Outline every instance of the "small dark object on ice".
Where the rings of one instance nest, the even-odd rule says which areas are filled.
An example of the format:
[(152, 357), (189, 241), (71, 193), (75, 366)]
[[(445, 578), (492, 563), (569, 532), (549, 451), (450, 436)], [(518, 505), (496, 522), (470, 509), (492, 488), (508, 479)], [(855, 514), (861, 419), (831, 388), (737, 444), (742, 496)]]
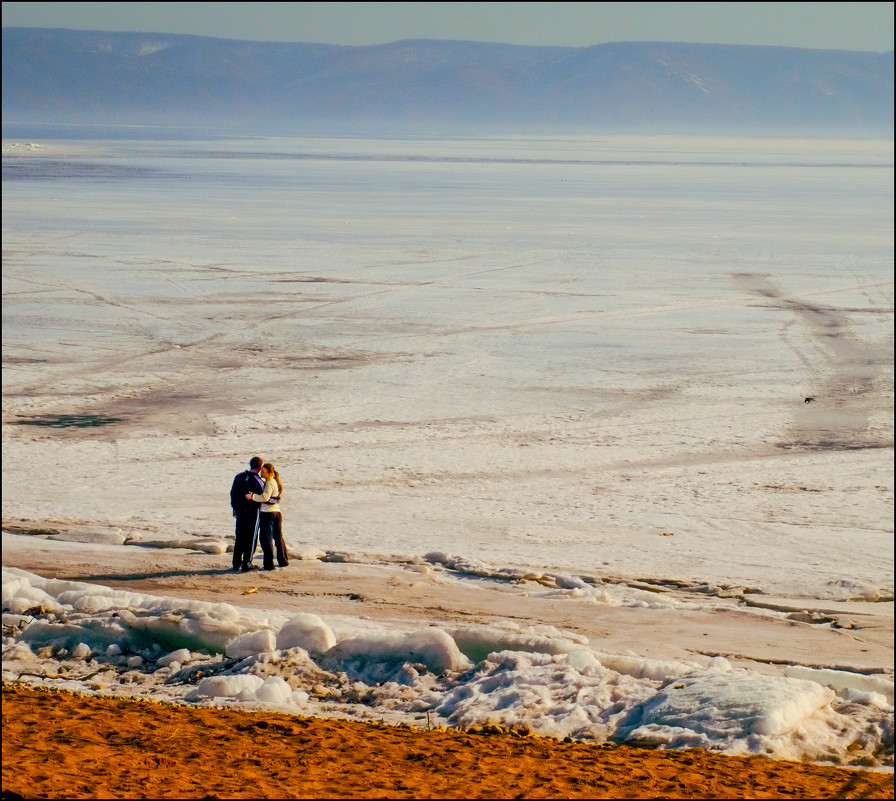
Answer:
[(805, 397), (804, 403), (808, 404), (809, 403), (815, 400), (817, 398), (809, 396), (811, 397)]

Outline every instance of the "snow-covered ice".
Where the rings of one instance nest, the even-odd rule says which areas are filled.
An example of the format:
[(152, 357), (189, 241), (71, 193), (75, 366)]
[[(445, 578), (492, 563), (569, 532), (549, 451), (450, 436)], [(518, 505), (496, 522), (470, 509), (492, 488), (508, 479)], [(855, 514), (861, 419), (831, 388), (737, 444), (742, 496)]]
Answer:
[[(552, 736), (892, 766), (893, 738), (893, 142), (630, 137), (532, 138), (447, 141), (303, 139), (3, 142), (3, 679), (184, 703), (455, 726), (518, 725)], [(284, 529), (292, 564), (276, 572), (230, 573), (229, 482), (256, 452), (275, 463), (284, 480)]]

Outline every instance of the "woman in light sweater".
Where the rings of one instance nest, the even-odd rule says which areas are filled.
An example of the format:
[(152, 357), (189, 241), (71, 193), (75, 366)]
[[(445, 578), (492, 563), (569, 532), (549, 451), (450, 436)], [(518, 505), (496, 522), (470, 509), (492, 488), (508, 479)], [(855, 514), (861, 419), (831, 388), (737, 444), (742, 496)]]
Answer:
[(259, 494), (247, 494), (247, 499), (260, 502), (259, 539), (263, 554), (263, 565), (265, 570), (274, 570), (274, 560), (275, 550), (278, 566), (283, 567), (288, 566), (288, 554), (282, 535), (282, 517), (279, 507), (279, 502), (282, 495), (283, 487), (278, 473), (272, 463), (264, 463), (259, 474), (265, 481), (264, 491)]

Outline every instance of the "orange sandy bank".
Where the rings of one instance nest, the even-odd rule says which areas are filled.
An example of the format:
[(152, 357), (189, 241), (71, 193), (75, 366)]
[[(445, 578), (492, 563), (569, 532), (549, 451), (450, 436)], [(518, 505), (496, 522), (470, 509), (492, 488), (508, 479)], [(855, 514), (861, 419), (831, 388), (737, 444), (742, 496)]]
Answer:
[(3, 685), (3, 798), (549, 798), (893, 798), (893, 775), (809, 764), (715, 755), (698, 750), (672, 752), (514, 736), (507, 732), (424, 731), (356, 722), (196, 708), (41, 691)]

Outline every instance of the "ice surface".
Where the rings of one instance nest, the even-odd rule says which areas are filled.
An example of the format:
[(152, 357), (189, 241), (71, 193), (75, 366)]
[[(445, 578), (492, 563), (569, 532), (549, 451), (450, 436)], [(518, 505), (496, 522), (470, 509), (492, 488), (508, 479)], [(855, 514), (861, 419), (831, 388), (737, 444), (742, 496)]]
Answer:
[[(464, 725), (518, 722), (544, 734), (871, 764), (892, 761), (893, 435), (893, 142), (572, 137), (508, 138), (485, 140), (287, 140), (4, 143), (4, 156), (21, 167), (3, 185), (3, 375), (4, 677), (110, 694), (289, 711)], [(275, 462), (284, 480), (284, 529), (294, 569), (341, 566), (317, 579), (316, 595), (273, 575), (228, 576), (233, 523), (226, 494), (233, 476), (255, 452)]]

